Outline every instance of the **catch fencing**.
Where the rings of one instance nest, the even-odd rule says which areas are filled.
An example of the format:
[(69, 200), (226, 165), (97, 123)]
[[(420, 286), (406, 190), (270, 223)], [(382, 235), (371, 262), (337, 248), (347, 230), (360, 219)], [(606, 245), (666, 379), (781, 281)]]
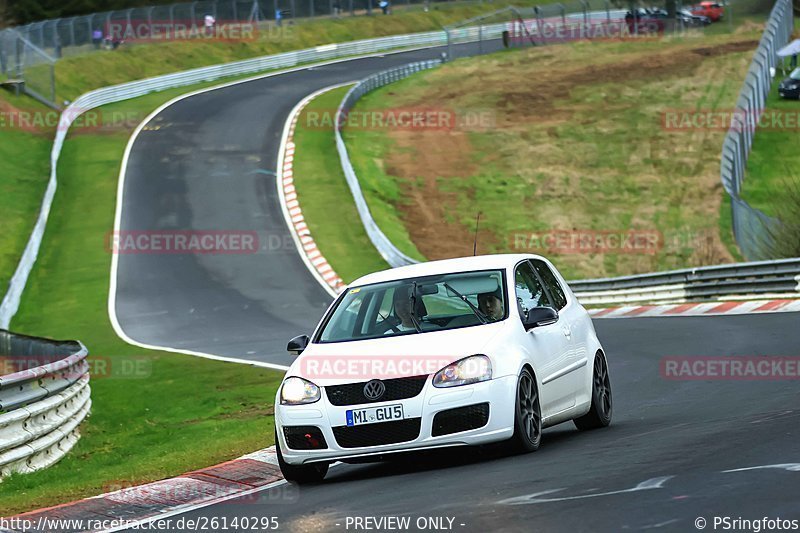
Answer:
[[(177, 34), (182, 27), (201, 37), (206, 34), (206, 17), (213, 17), (214, 28), (249, 25), (255, 29), (252, 38), (270, 41), (284, 38), (286, 26), (298, 19), (371, 15), (374, 11), (381, 12), (377, 0), (205, 0), (199, 1), (140, 7), (65, 18), (51, 19), (0, 30), (0, 75), (14, 82), (25, 81), (24, 88), (32, 96), (54, 107), (61, 105), (56, 97), (55, 78), (55, 63), (59, 58), (104, 51), (136, 42), (143, 28), (151, 37), (156, 31)], [(391, 3), (394, 7), (407, 9), (414, 4), (416, 9), (428, 8), (431, 2), (453, 3), (447, 0), (399, 0)]]
[(89, 365), (86, 359), (89, 351), (78, 341), (56, 341), (16, 334), (0, 329), (0, 427), (0, 478), (15, 473), (26, 473), (48, 467), (62, 458), (76, 443), (80, 437), (79, 426), (91, 410), (91, 390), (89, 384)]
[(787, 43), (792, 36), (794, 21), (791, 0), (777, 0), (772, 10), (748, 71), (733, 113), (732, 125), (725, 137), (721, 157), (721, 180), (724, 188), (730, 197), (734, 237), (745, 258), (752, 260), (768, 259), (776, 256), (776, 236), (781, 232), (781, 222), (750, 206), (741, 196), (745, 173), (759, 119), (764, 111), (766, 100), (771, 90), (773, 74), (778, 63), (777, 51)]

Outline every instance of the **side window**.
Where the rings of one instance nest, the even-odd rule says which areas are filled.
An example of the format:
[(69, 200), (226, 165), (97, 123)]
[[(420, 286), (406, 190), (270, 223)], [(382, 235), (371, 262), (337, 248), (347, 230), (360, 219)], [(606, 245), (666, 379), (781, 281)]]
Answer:
[(550, 268), (541, 260), (532, 260), (534, 267), (553, 298), (555, 302), (557, 310), (560, 310), (567, 305), (567, 300), (564, 292), (557, 279)]
[(552, 307), (547, 295), (528, 262), (524, 262), (518, 266), (515, 272), (515, 289), (517, 302), (521, 313), (524, 317), (532, 307), (543, 306)]

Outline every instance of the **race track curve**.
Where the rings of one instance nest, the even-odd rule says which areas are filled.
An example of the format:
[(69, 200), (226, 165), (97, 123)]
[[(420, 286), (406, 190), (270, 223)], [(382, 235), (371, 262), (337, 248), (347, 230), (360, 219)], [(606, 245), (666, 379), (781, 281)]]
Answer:
[(288, 338), (310, 332), (332, 299), (306, 268), (295, 247), (281, 211), (275, 179), (281, 136), (289, 113), (305, 96), (327, 86), (358, 80), (376, 72), (415, 61), (438, 58), (445, 49), (439, 47), (345, 61), (298, 70), (205, 92), (177, 101), (152, 117), (131, 144), (119, 200), (119, 236), (172, 235), (176, 232), (222, 232), (238, 236), (256, 234), (259, 250), (253, 254), (116, 253), (115, 300), (110, 304), (120, 329), (128, 339), (146, 345), (287, 365), (291, 362), (285, 350)]

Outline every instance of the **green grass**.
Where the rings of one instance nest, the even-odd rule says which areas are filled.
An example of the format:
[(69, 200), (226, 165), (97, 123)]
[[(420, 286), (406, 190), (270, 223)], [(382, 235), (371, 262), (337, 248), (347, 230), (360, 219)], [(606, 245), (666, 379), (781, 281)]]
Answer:
[(306, 222), (322, 254), (327, 258), (338, 275), (347, 283), (368, 273), (389, 268), (372, 244), (363, 227), (339, 162), (332, 125), (327, 127), (349, 86), (329, 91), (313, 99), (303, 110), (299, 116), (295, 132), (294, 182)]
[(779, 216), (780, 205), (776, 200), (786, 191), (788, 183), (800, 181), (800, 151), (798, 151), (798, 122), (800, 118), (800, 101), (782, 99), (778, 94), (778, 85), (785, 76), (779, 72), (776, 76), (770, 93), (767, 99), (763, 120), (770, 121), (771, 117), (794, 120), (790, 126), (787, 121), (782, 125), (778, 123), (771, 127), (758, 128), (755, 135), (743, 185), (742, 196), (751, 206), (761, 210), (771, 216)]
[[(93, 408), (90, 418), (81, 425), (82, 438), (71, 453), (54, 467), (32, 474), (12, 476), (0, 483), (0, 516), (98, 494), (118, 485), (156, 480), (224, 461), (273, 444), (273, 401), (282, 374), (267, 369), (133, 347), (117, 338), (106, 315), (111, 256), (106, 247), (105, 238), (113, 226), (118, 174), (122, 155), (131, 131), (113, 132), (72, 132), (65, 145), (59, 167), (59, 186), (38, 261), (31, 275), (19, 311), (11, 324), (14, 331), (63, 339), (80, 339), (97, 359), (121, 370), (131, 360), (141, 360), (147, 377), (95, 377), (92, 381)], [(102, 108), (105, 113), (125, 111), (143, 115), (182, 91), (173, 90)]]
[[(490, 252), (535, 251), (551, 255), (568, 278), (611, 276), (726, 262), (740, 258), (731, 249), (729, 210), (718, 177), (719, 153), (724, 131), (668, 131), (661, 126), (662, 114), (670, 110), (724, 110), (732, 108), (760, 33), (756, 30), (729, 35), (678, 38), (642, 43), (582, 43), (460, 60), (377, 90), (359, 101), (355, 109), (365, 113), (401, 108), (431, 106), (460, 113), (490, 109), (498, 126), (460, 131), (450, 135), (425, 132), (410, 136), (400, 131), (344, 130), (357, 173), (364, 183), (379, 185), (365, 188), (368, 203), (385, 203), (391, 208), (373, 212), (378, 223), (402, 247), (409, 232), (396, 212), (413, 208), (413, 190), (422, 191), (425, 174), (438, 191), (446, 225), (419, 250), (433, 259), (454, 233), (467, 235), (474, 226), (476, 209), (482, 211), (480, 249)], [(659, 231), (665, 243), (656, 254), (580, 254), (516, 248), (513, 236), (553, 230)], [(425, 150), (441, 150), (442, 167), (436, 176), (429, 175)], [(733, 46), (732, 50), (706, 57), (703, 49)]]
[(38, 215), (39, 208), (49, 177), (49, 156), (52, 142), (48, 135), (9, 129), (0, 129), (0, 211), (2, 215), (0, 219), (0, 294), (4, 295)]

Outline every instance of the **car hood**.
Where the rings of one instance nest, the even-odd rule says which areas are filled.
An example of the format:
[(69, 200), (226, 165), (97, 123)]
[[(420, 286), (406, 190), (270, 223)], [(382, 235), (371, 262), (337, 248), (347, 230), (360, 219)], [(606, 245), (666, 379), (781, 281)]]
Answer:
[(789, 85), (796, 84), (800, 84), (800, 80), (796, 80), (790, 77), (786, 77), (788, 78), (784, 78), (780, 83), (780, 86), (784, 87)]
[(447, 330), (383, 338), (333, 343), (311, 343), (293, 363), (286, 375), (303, 377), (321, 386), (367, 381), (371, 379), (388, 379), (434, 373), (448, 364), (468, 356), (482, 353), (489, 343), (506, 328), (511, 326), (511, 319), (497, 323)]

